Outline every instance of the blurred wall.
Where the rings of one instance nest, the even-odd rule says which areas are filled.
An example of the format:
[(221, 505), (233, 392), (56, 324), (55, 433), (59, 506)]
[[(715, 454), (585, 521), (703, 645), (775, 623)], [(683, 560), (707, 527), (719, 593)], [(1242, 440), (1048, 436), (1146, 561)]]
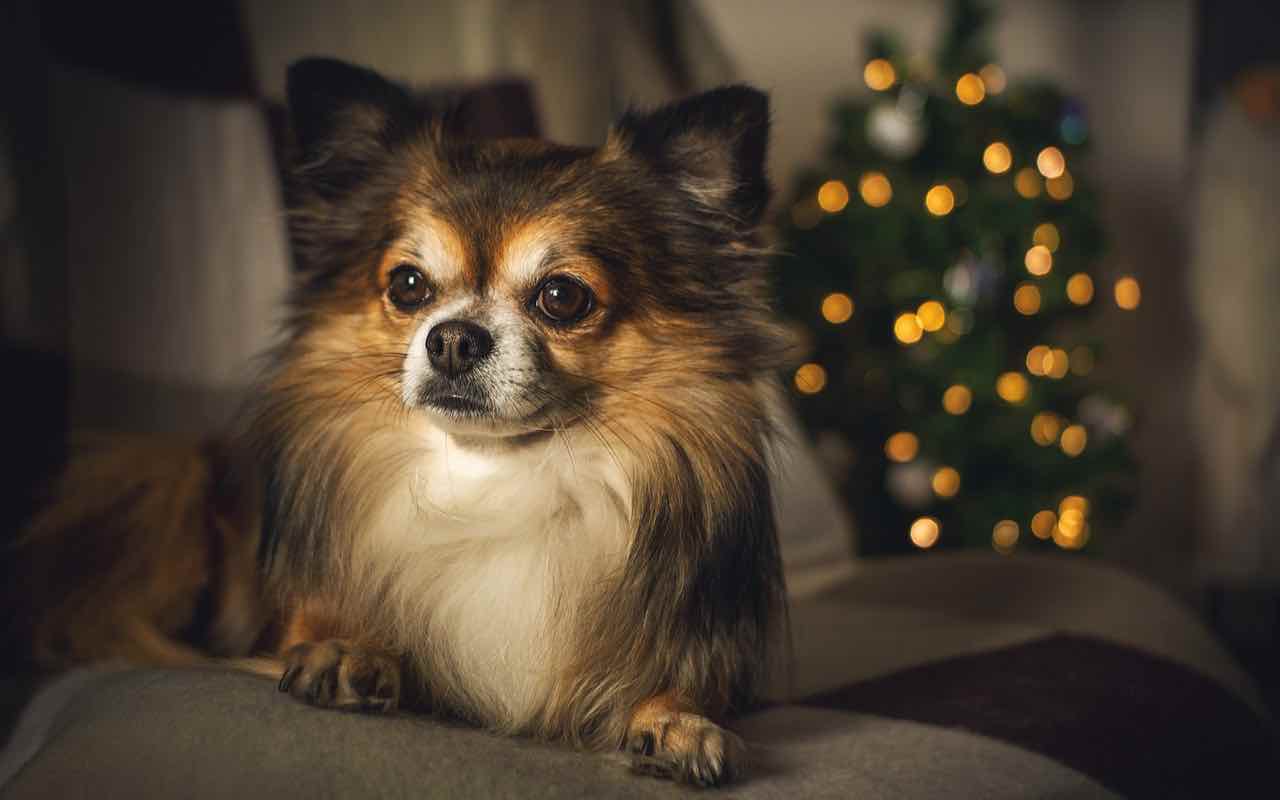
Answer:
[[(1188, 386), (1193, 343), (1185, 288), (1190, 132), (1193, 68), (1193, 9), (1190, 0), (1124, 0), (1120, 2), (1064, 2), (1060, 0), (1021, 0), (1003, 3), (994, 44), (1010, 80), (1038, 75), (1055, 80), (1082, 101), (1091, 124), (1094, 151), (1087, 171), (1102, 192), (1104, 220), (1112, 236), (1110, 255), (1099, 271), (1105, 277), (1134, 274), (1143, 282), (1143, 305), (1137, 313), (1118, 312), (1109, 301), (1109, 292), (1098, 292), (1106, 306), (1096, 322), (1109, 347), (1104, 377), (1141, 402), (1133, 442), (1142, 470), (1139, 506), (1123, 530), (1108, 538), (1107, 554), (1179, 587), (1191, 579), (1195, 505), (1194, 454), (1189, 433)], [(911, 50), (927, 57), (941, 29), (945, 7), (943, 0), (812, 0), (799, 4), (780, 4), (766, 0), (701, 0), (700, 6), (742, 78), (773, 92), (776, 130), (772, 164), (775, 179), (784, 192), (796, 168), (814, 158), (826, 141), (828, 104), (838, 92), (866, 91), (861, 79), (863, 34), (871, 27), (896, 29)]]

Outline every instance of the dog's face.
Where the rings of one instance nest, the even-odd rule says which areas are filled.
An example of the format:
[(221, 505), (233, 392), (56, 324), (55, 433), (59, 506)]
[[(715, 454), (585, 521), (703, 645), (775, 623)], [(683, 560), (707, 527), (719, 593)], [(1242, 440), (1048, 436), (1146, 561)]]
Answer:
[(292, 201), (293, 233), (305, 280), (294, 304), (303, 323), (303, 353), (334, 386), (384, 388), (410, 413), (426, 414), (437, 426), (453, 433), (505, 437), (559, 429), (595, 416), (602, 405), (660, 401), (664, 389), (710, 376), (755, 375), (780, 344), (768, 322), (768, 299), (753, 231), (768, 199), (763, 166), (768, 111), (763, 95), (748, 89), (723, 89), (648, 115), (624, 116), (601, 149), (568, 148), (535, 141), (462, 141), (451, 134), (448, 122), (421, 111), (404, 92), (369, 72), (333, 62), (313, 61), (290, 71), (290, 102), (300, 153)]

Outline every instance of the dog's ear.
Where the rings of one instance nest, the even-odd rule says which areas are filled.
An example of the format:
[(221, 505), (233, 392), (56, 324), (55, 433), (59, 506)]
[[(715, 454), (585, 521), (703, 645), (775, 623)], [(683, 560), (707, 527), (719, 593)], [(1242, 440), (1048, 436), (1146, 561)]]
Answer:
[(769, 201), (770, 189), (765, 172), (769, 125), (769, 104), (767, 95), (750, 87), (737, 85), (719, 88), (649, 112), (628, 112), (612, 128), (605, 152), (625, 151), (647, 160), (660, 171), (674, 177), (679, 185), (700, 203), (732, 216), (743, 227), (755, 227), (759, 222)]
[(296, 150), (296, 166), (304, 171), (350, 168), (366, 162), (383, 150), (402, 128), (413, 119), (414, 107), (408, 92), (370, 70), (328, 58), (308, 58), (292, 64), (287, 71), (286, 86), (287, 101)]

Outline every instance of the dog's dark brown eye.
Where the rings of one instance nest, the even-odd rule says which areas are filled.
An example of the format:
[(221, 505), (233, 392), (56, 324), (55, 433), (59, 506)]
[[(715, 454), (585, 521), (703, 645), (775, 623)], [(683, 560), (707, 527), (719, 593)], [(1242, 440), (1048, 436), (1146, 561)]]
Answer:
[(588, 289), (576, 281), (565, 277), (554, 277), (547, 280), (541, 285), (536, 300), (537, 307), (544, 315), (554, 322), (561, 323), (573, 322), (585, 315), (591, 306), (591, 295)]
[(415, 267), (407, 265), (402, 265), (397, 267), (391, 272), (388, 290), (388, 296), (394, 305), (403, 310), (409, 310), (419, 307), (427, 300), (429, 293), (426, 279), (422, 272)]

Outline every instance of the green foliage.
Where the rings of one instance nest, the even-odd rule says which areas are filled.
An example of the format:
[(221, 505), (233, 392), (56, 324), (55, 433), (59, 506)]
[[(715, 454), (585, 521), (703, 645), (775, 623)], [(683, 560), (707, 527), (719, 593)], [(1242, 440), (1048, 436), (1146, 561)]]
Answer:
[[(779, 285), (785, 311), (809, 333), (810, 360), (826, 369), (827, 385), (817, 394), (794, 393), (803, 421), (825, 450), (859, 526), (859, 543), (866, 554), (911, 550), (906, 533), (914, 519), (928, 515), (941, 521), (940, 546), (991, 546), (993, 524), (1011, 518), (1022, 529), (1018, 547), (1053, 547), (1031, 536), (1030, 519), (1040, 509), (1057, 509), (1064, 495), (1081, 495), (1089, 499), (1090, 547), (1105, 541), (1105, 532), (1126, 510), (1132, 498), (1132, 467), (1123, 435), (1125, 411), (1093, 382), (1093, 373), (1046, 377), (1028, 373), (1028, 351), (1038, 344), (1076, 353), (1076, 371), (1102, 354), (1097, 343), (1086, 340), (1081, 322), (1110, 294), (1093, 272), (1105, 248), (1096, 195), (1079, 167), (1085, 160), (1089, 141), (1082, 111), (1049, 83), (1022, 83), (969, 107), (954, 93), (957, 79), (990, 63), (986, 39), (992, 11), (983, 3), (956, 0), (932, 70), (913, 72), (894, 36), (878, 32), (867, 39), (867, 57), (889, 59), (898, 79), (891, 88), (842, 99), (833, 105), (831, 136), (821, 164), (801, 175), (780, 226)], [(1047, 145), (1061, 149), (1075, 189), (1051, 198), (1037, 173), (1038, 197), (1022, 197), (1015, 189), (1015, 178)], [(1066, 424), (1084, 422), (1090, 435), (1083, 453), (1071, 458), (1058, 443), (1037, 444), (1030, 434), (1034, 416), (1047, 411)], [(894, 339), (894, 321), (929, 299), (942, 302), (949, 325), (908, 346)], [(1031, 276), (1023, 261), (1040, 224), (1052, 223), (1061, 235), (1049, 274)], [(884, 173), (892, 187), (892, 200), (875, 208), (859, 198), (859, 179), (870, 172)], [(920, 454), (904, 465), (885, 457), (886, 439), (899, 430), (917, 435)], [(1000, 374), (1013, 371), (1025, 375), (1031, 388), (1024, 403), (1010, 404), (994, 391)], [(825, 321), (819, 311), (825, 296), (845, 292), (856, 303), (853, 317), (841, 325)], [(944, 500), (928, 489), (928, 475), (945, 464), (961, 474), (959, 494)], [(848, 186), (849, 202), (841, 211), (822, 211), (816, 203), (819, 187), (832, 179)], [(1067, 280), (1076, 273), (1092, 274), (1096, 293), (1089, 304), (1075, 305), (1066, 297)], [(923, 198), (938, 183), (952, 188), (957, 206), (943, 217), (928, 212)], [(1012, 151), (1013, 167), (998, 175), (984, 168), (983, 149), (999, 140)], [(973, 390), (968, 412), (953, 416), (940, 403), (945, 389), (958, 383)], [(1042, 302), (1039, 312), (1029, 316), (1015, 310), (1012, 293), (1024, 282), (1038, 288)]]

